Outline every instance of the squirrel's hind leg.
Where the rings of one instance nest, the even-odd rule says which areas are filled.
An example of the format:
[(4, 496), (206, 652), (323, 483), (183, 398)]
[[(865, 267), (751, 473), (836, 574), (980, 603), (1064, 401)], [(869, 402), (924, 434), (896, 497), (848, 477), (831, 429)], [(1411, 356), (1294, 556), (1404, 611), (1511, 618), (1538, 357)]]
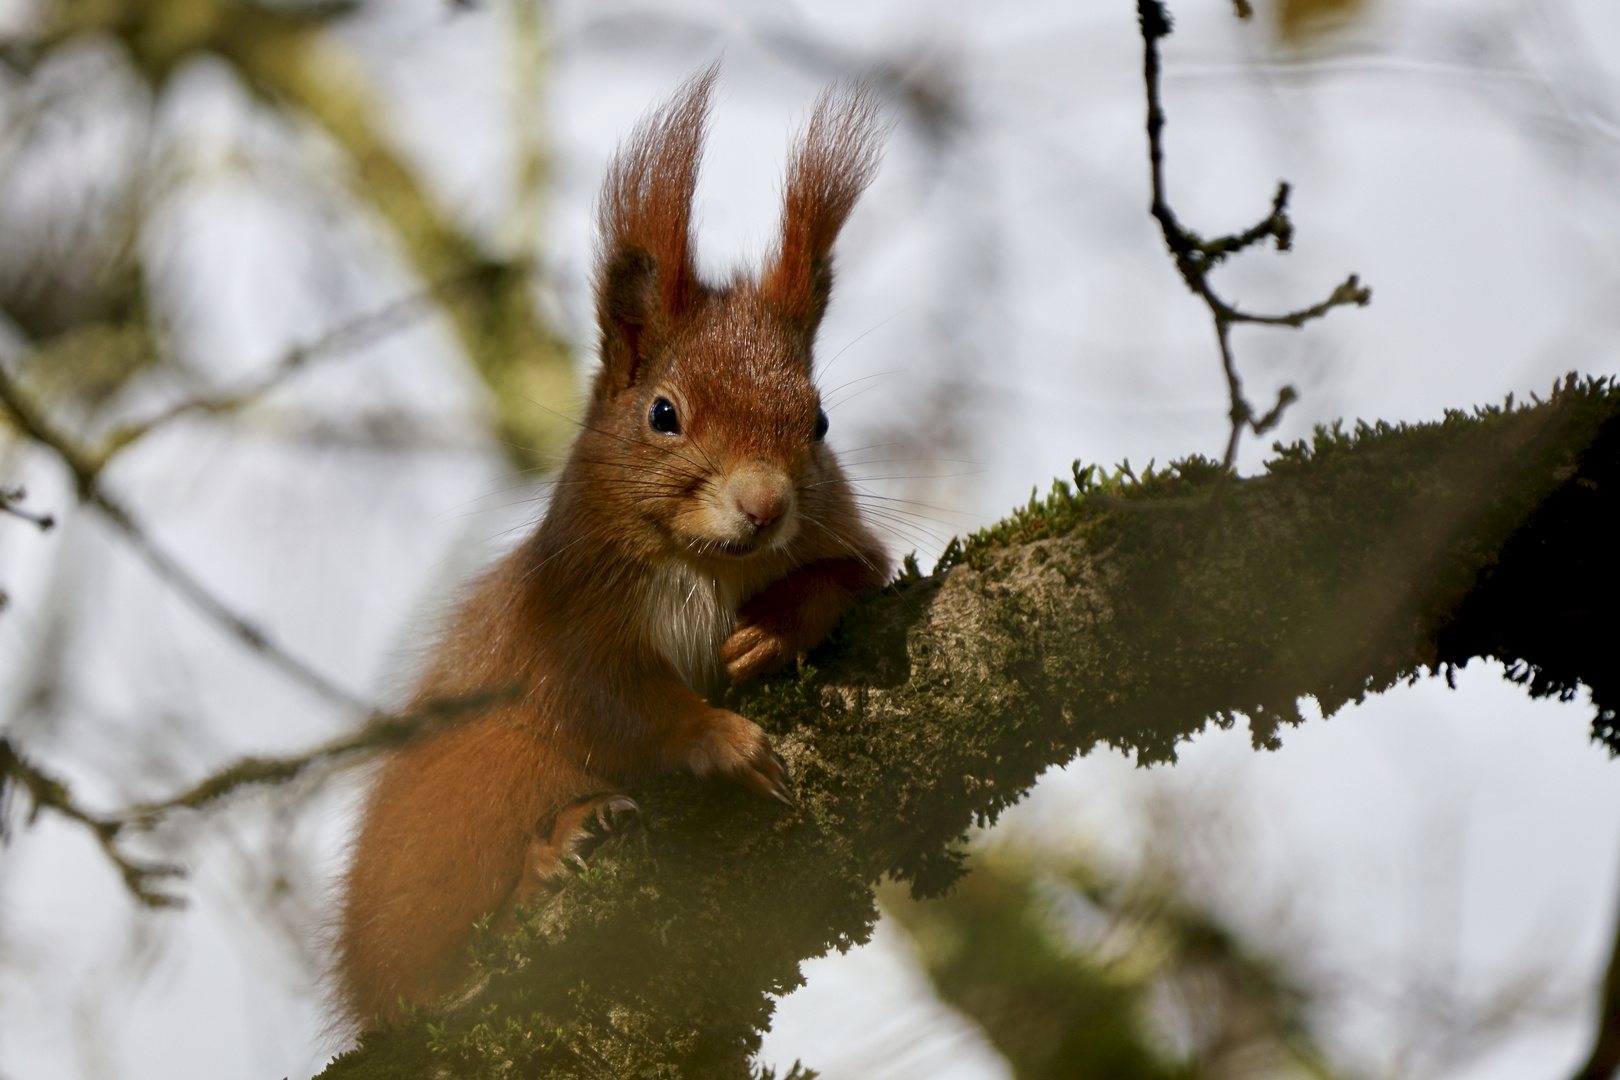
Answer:
[(633, 800), (619, 793), (605, 793), (580, 799), (558, 812), (549, 831), (536, 834), (527, 847), (523, 873), (502, 914), (511, 917), (516, 909), (532, 906), (535, 900), (573, 870), (584, 868), (583, 854), (599, 840), (602, 833), (611, 832), (615, 821), (625, 814), (639, 814), (640, 808)]

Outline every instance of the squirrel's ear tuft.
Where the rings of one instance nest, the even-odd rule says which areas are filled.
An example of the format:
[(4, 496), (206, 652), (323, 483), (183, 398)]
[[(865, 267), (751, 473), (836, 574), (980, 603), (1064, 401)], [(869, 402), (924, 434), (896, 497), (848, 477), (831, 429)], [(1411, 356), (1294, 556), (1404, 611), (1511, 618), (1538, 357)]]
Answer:
[(762, 276), (760, 290), (765, 299), (786, 318), (808, 334), (813, 334), (824, 313), (831, 287), (831, 248), (855, 203), (875, 172), (885, 131), (877, 101), (868, 86), (857, 84), (827, 91), (819, 98), (807, 130), (791, 157), (785, 189), (779, 249)]
[(689, 80), (664, 105), (643, 119), (612, 161), (598, 207), (600, 235), (595, 288), (601, 343), (602, 372), (597, 381), (597, 396), (616, 393), (634, 384), (644, 359), (647, 331), (671, 326), (685, 316), (704, 296), (690, 252), (691, 208), (707, 120), (710, 93), (718, 73), (718, 61)]

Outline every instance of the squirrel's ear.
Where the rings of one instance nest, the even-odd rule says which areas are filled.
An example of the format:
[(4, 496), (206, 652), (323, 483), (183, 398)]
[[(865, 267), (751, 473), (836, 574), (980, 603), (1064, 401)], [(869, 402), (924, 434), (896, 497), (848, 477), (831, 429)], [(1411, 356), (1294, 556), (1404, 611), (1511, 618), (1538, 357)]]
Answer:
[(876, 170), (884, 130), (877, 101), (868, 87), (857, 84), (824, 92), (817, 104), (808, 128), (790, 159), (785, 189), (779, 248), (762, 276), (760, 290), (765, 299), (790, 322), (812, 335), (824, 313), (831, 286), (831, 248), (854, 205)]
[(718, 73), (718, 61), (685, 83), (664, 105), (642, 120), (611, 163), (598, 208), (600, 237), (595, 286), (603, 368), (595, 386), (598, 396), (614, 394), (636, 383), (650, 332), (670, 327), (688, 313), (704, 294), (689, 251), (691, 208), (707, 118), (709, 95)]

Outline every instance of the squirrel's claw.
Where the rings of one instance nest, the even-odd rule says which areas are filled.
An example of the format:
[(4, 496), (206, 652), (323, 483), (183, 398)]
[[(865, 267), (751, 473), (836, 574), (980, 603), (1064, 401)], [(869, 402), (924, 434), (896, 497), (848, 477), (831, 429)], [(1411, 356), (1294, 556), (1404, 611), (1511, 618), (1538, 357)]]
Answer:
[(788, 792), (786, 767), (773, 750), (769, 737), (755, 724), (730, 710), (714, 709), (711, 714), (708, 729), (689, 746), (684, 756), (686, 767), (699, 776), (725, 775), (760, 795), (772, 798), (790, 806), (794, 805)]
[(612, 822), (617, 815), (625, 813), (641, 814), (641, 809), (635, 801), (626, 796), (616, 795), (598, 805), (594, 812), (595, 821), (603, 832), (612, 832)]
[(750, 769), (747, 774), (739, 777), (743, 784), (758, 794), (776, 800), (789, 807), (797, 807), (781, 778), (771, 776), (757, 769)]
[(790, 808), (796, 808), (796, 803), (786, 789), (779, 782), (772, 785), (769, 795)]
[(772, 798), (790, 807), (797, 807), (786, 785), (787, 777), (787, 770), (780, 757), (773, 751), (767, 751), (763, 760), (754, 764), (751, 770), (752, 775), (745, 779), (745, 783), (759, 794)]

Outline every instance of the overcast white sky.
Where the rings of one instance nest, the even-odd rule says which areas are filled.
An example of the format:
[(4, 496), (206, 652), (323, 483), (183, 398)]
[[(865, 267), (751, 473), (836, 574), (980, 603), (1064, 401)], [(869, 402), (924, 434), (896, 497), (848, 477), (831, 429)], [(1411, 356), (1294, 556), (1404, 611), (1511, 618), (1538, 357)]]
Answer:
[[(557, 312), (587, 342), (591, 204), (608, 153), (646, 107), (715, 56), (725, 64), (699, 202), (701, 260), (718, 272), (758, 256), (770, 238), (787, 138), (827, 81), (882, 62), (912, 64), (951, 87), (958, 113), (943, 131), (900, 116), (881, 175), (847, 229), (821, 353), (835, 441), (876, 490), (924, 503), (895, 539), (928, 555), (1084, 461), (1163, 460), (1224, 446), (1226, 397), (1207, 316), (1181, 285), (1148, 216), (1139, 45), (1130, 2), (557, 2), (543, 98), (524, 98), (497, 0), (464, 15), (429, 0), (402, 0), (358, 21), (347, 37), (383, 85), (397, 134), (455, 212), (504, 244), (525, 242), (514, 198), (514, 116), (538, 122), (555, 155), (542, 243)], [(1345, 47), (1310, 64), (1290, 64), (1262, 27), (1237, 24), (1224, 0), (1177, 4), (1178, 30), (1165, 46), (1170, 195), (1184, 221), (1210, 234), (1261, 216), (1280, 177), (1294, 183), (1295, 252), (1250, 254), (1219, 277), (1226, 294), (1263, 310), (1312, 303), (1352, 270), (1374, 287), (1374, 302), (1294, 332), (1239, 330), (1235, 341), (1252, 399), (1268, 404), (1285, 381), (1302, 391), (1280, 437), (1338, 418), (1413, 420), (1546, 387), (1565, 371), (1620, 371), (1620, 9), (1606, 0), (1385, 0)], [(1482, 1000), (1505, 979), (1543, 967), (1566, 998), (1590, 1003), (1620, 890), (1620, 768), (1587, 742), (1588, 705), (1535, 702), (1476, 664), (1454, 692), (1428, 681), (1286, 733), (1281, 752), (1253, 755), (1243, 731), (1200, 737), (1174, 769), (1141, 770), (1099, 754), (1046, 778), (1012, 816), (1017, 827), (1084, 834), (1125, 858), (1141, 837), (1141, 802), (1164, 787), (1230, 815), (1238, 838), (1226, 907), (1259, 934), (1287, 934), (1337, 992), (1329, 1039), (1371, 1075), (1552, 1079), (1572, 1071), (1589, 1016), (1574, 1008), (1468, 1062), (1440, 1063), (1409, 996), (1433, 984)], [(538, 498), (477, 433), (482, 400), (440, 326), (429, 323), (303, 378), (248, 436), (203, 424), (176, 427), (119, 464), (109, 479), (197, 570), (325, 670), (380, 694), (449, 586), (535, 516)], [(187, 841), (189, 911), (137, 916), (84, 836), (47, 818), (0, 851), (0, 1077), (307, 1077), (325, 1061), (311, 972), (243, 901), (280, 843), (318, 854), (277, 909), (298, 934), (317, 922), (353, 799), (348, 789), (321, 792), (297, 815), (250, 801)], [(0, 527), (0, 578), (17, 603), (0, 618), (0, 686), (20, 685), (56, 600), (79, 612), (69, 718), (22, 736), (94, 800), (153, 794), (244, 751), (291, 751), (331, 732), (339, 719), (220, 639), (89, 521), (72, 516), (48, 537)], [(413, 287), (385, 242), (320, 168), (322, 150), (258, 120), (219, 67), (189, 69), (161, 115), (159, 134), (195, 176), (142, 239), (186, 357), (223, 380), (254, 371), (290, 345)], [(898, 936), (882, 928), (872, 947), (806, 965), (809, 986), (785, 1000), (762, 1059), (842, 1078), (1006, 1075), (969, 1029), (931, 1001)], [(288, 414), (345, 417), (390, 408), (434, 419), (439, 445), (400, 456), (281, 437)], [(56, 508), (72, 505), (65, 481), (42, 462), (1, 462)], [(1251, 439), (1240, 464), (1256, 469), (1266, 448)]]

